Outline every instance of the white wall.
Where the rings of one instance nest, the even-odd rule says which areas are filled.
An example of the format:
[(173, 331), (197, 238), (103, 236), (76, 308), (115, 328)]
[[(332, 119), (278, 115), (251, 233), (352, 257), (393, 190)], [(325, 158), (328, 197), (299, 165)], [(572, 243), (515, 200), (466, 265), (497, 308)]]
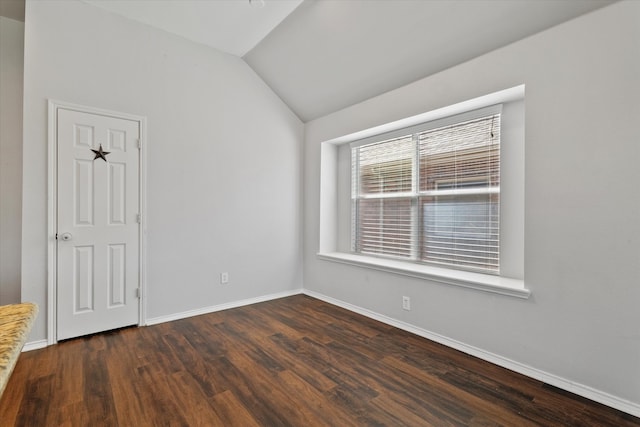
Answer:
[[(584, 391), (591, 391), (603, 400), (610, 398), (628, 410), (640, 414), (640, 232), (638, 186), (640, 182), (640, 129), (637, 125), (640, 108), (640, 2), (629, 1), (617, 3), (435, 75), (306, 124), (304, 163), (304, 289), (356, 306), (501, 357), (517, 365), (553, 376)], [(317, 259), (319, 234), (320, 145), (323, 141), (518, 85), (526, 83), (525, 114), (525, 284), (533, 293), (527, 301)], [(412, 298), (412, 311), (400, 309), (403, 294)]]
[(23, 62), (24, 44), (24, 23), (0, 16), (0, 305), (20, 302), (21, 214), (22, 152)]
[[(147, 223), (148, 243), (148, 318), (160, 318), (178, 313), (301, 288), (301, 212), (300, 193), (302, 124), (242, 60), (145, 26), (75, 0), (50, 2), (26, 1), (25, 60), (22, 286), (23, 299), (38, 302), (42, 310), (29, 341), (46, 337), (46, 308), (47, 186), (47, 98), (146, 116), (148, 127)], [(219, 286), (219, 272), (230, 272), (230, 284)]]

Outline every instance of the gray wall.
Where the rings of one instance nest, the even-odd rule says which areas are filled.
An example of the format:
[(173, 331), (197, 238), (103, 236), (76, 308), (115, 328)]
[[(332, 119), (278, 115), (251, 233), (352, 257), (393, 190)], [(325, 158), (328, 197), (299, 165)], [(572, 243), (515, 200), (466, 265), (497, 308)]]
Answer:
[(0, 16), (0, 305), (20, 302), (21, 240), (21, 207), (22, 159), (22, 128), (23, 82), (24, 23)]
[[(147, 225), (147, 298), (148, 318), (158, 318), (227, 303), (301, 288), (301, 211), (300, 194), (302, 123), (241, 59), (148, 27), (78, 1), (26, 1), (23, 196), (22, 299), (39, 303), (42, 310), (29, 340), (35, 341), (46, 337), (47, 262), (47, 98), (145, 116), (148, 124)], [(230, 284), (219, 285), (219, 272), (230, 272)]]
[[(444, 337), (527, 368), (546, 373), (595, 393), (640, 407), (640, 311), (637, 306), (640, 299), (640, 200), (637, 188), (640, 181), (640, 129), (637, 125), (640, 109), (640, 2), (630, 1), (615, 4), (414, 83), (308, 123), (305, 128), (304, 179), (304, 277), (305, 289)], [(317, 259), (319, 231), (320, 148), (323, 141), (525, 83), (525, 284), (533, 293), (527, 301)], [(401, 296), (411, 296), (412, 311), (401, 310)]]

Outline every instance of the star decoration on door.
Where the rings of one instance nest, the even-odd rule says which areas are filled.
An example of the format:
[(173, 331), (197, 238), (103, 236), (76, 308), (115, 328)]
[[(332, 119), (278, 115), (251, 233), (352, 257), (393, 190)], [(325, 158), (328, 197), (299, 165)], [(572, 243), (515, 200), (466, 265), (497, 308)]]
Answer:
[(103, 151), (103, 149), (101, 143), (98, 150), (91, 149), (91, 151), (95, 153), (94, 161), (99, 158), (103, 159), (106, 163), (106, 160), (107, 162), (106, 155), (110, 154), (110, 152)]

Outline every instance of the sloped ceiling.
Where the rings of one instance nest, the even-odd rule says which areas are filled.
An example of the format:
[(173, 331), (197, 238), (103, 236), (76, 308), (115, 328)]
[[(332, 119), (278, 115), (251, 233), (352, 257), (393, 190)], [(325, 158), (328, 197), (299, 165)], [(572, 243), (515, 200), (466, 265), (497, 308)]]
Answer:
[(128, 18), (181, 36), (190, 40), (210, 46), (227, 53), (241, 57), (258, 43), (291, 12), (301, 4), (302, 0), (151, 0), (82, 0), (85, 2), (124, 16)]
[(304, 122), (309, 121), (420, 79), (496, 49), (613, 2), (607, 0), (329, 0), (307, 0), (243, 58)]
[[(93, 5), (243, 58), (302, 120), (306, 122), (344, 108), (438, 72), (614, 2), (610, 0), (266, 0), (262, 8), (251, 7), (249, 0), (81, 0)], [(0, 12), (19, 20), (24, 10), (24, 0), (0, 0)]]

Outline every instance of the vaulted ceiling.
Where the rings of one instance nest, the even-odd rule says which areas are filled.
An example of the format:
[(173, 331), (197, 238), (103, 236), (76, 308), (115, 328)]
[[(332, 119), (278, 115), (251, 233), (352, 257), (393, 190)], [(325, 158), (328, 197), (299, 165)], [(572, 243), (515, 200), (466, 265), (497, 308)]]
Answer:
[(193, 41), (208, 45), (222, 51), (241, 57), (253, 48), (302, 2), (301, 0), (154, 0), (81, 0), (98, 7), (103, 8), (137, 21), (160, 28)]
[(260, 43), (243, 58), (289, 106), (304, 121), (309, 121), (441, 71), (611, 3), (606, 0), (323, 0), (313, 1), (306, 0)]
[[(243, 58), (289, 107), (305, 122), (325, 115), (428, 76), (614, 2), (615, 0), (216, 0), (82, 0), (87, 3)], [(3, 14), (10, 13), (14, 19), (24, 0), (0, 0)]]

